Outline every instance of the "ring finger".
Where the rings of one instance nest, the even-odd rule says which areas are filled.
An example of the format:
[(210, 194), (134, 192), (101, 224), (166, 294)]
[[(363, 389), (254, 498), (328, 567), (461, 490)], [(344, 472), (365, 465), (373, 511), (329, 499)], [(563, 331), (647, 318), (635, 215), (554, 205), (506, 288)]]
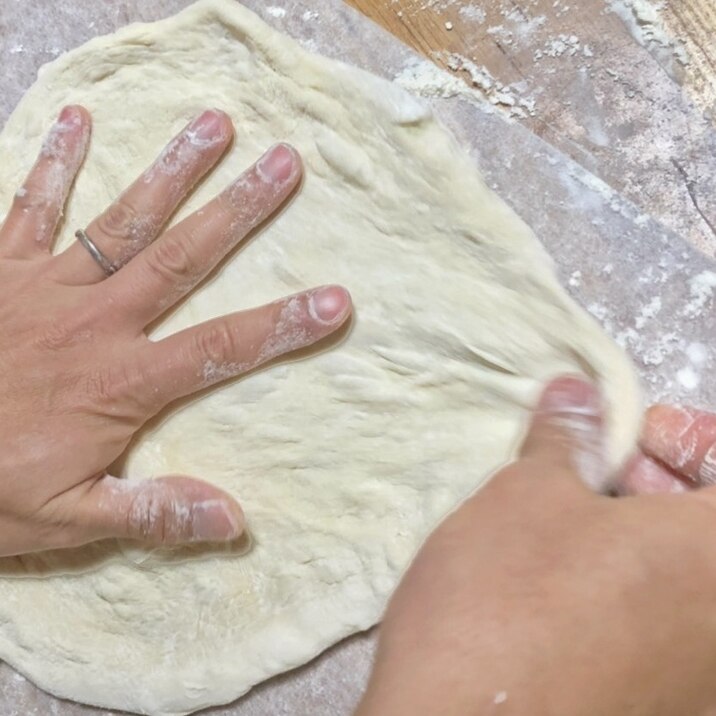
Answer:
[[(124, 265), (156, 238), (162, 227), (183, 199), (223, 154), (233, 135), (231, 119), (220, 110), (207, 110), (197, 117), (168, 144), (153, 164), (104, 212), (87, 227), (86, 232), (89, 238), (114, 267), (118, 268)], [(81, 244), (76, 243), (57, 257), (56, 262), (59, 278), (67, 283), (82, 284), (99, 282), (106, 277), (104, 271)]]

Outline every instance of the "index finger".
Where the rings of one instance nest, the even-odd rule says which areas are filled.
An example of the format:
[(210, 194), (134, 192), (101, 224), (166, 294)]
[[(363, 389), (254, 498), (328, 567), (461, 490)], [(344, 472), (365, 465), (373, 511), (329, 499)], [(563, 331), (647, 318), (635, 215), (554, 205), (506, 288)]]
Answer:
[(693, 408), (663, 405), (656, 405), (647, 410), (641, 441), (642, 450), (648, 455), (660, 461), (678, 473), (701, 485), (716, 485), (716, 415)]
[(105, 288), (122, 307), (125, 316), (145, 327), (195, 287), (235, 246), (279, 209), (297, 187), (302, 174), (301, 160), (296, 150), (285, 144), (278, 144), (269, 150), (250, 168), (208, 204), (179, 222), (105, 283)]

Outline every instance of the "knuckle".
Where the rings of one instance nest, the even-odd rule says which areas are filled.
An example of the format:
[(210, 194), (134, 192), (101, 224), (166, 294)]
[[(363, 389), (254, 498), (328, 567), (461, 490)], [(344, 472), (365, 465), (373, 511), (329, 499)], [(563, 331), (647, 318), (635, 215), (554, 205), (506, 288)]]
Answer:
[(150, 408), (146, 396), (152, 395), (152, 391), (145, 390), (143, 379), (139, 372), (126, 363), (114, 366), (97, 368), (86, 373), (84, 379), (81, 402), (86, 402), (89, 410), (93, 412), (99, 411), (104, 414), (119, 419), (125, 418), (132, 421), (145, 415)]
[[(86, 299), (83, 303), (72, 303), (59, 306), (50, 311), (46, 314), (38, 315), (34, 321), (25, 319), (31, 341), (34, 348), (53, 352), (93, 344), (97, 338), (103, 317), (106, 318), (105, 306), (96, 301)], [(115, 326), (115, 335), (118, 330)]]
[(168, 237), (156, 243), (147, 255), (147, 264), (150, 272), (156, 276), (163, 282), (174, 283), (181, 282), (191, 279), (195, 271), (192, 256), (187, 247), (188, 242), (184, 235), (179, 234), (172, 237)]
[(132, 497), (126, 515), (126, 532), (131, 536), (142, 539), (155, 544), (170, 544), (175, 543), (189, 530), (190, 524), (187, 516), (190, 512), (183, 502), (172, 495), (172, 491), (161, 481), (150, 481)]
[(166, 541), (167, 531), (167, 516), (164, 501), (159, 491), (150, 487), (139, 492), (132, 498), (127, 514), (126, 530), (128, 534), (140, 538), (162, 543)]
[(89, 371), (85, 378), (85, 393), (93, 404), (110, 404), (115, 401), (118, 391), (114, 377), (108, 370), (102, 369)]
[(197, 332), (194, 337), (194, 354), (204, 363), (223, 364), (237, 354), (239, 346), (236, 335), (231, 329), (227, 321), (221, 320), (209, 325)]
[(79, 326), (69, 323), (57, 322), (44, 327), (41, 331), (35, 341), (36, 346), (41, 349), (52, 351), (59, 351), (83, 343), (90, 343), (93, 337), (93, 332), (91, 328), (83, 326)]
[(134, 207), (124, 198), (119, 198), (102, 214), (97, 219), (92, 229), (111, 239), (127, 240), (133, 238), (135, 233), (138, 220), (138, 213)]

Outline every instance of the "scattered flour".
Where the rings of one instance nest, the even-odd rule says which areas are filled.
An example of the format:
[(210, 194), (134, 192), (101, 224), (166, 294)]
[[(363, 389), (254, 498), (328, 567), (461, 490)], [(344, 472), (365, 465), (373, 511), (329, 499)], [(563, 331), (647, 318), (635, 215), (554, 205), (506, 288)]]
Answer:
[[(422, 0), (422, 2), (415, 0), (406, 3), (401, 0), (391, 0), (391, 4), (404, 6), (404, 12), (410, 16), (414, 16), (424, 11), (431, 11), (439, 14), (456, 4), (459, 0)], [(403, 12), (402, 9), (399, 14)]]
[(666, 29), (662, 20), (660, 12), (665, 6), (665, 2), (654, 0), (610, 0), (609, 9), (623, 20), (635, 40), (649, 51), (673, 77), (674, 73), (674, 61), (683, 66), (689, 65), (690, 60), (685, 45), (679, 38), (674, 38)]
[(639, 336), (630, 336), (627, 342), (636, 346), (639, 352), (639, 357), (644, 365), (648, 367), (652, 366), (656, 367), (662, 364), (666, 358), (672, 355), (678, 350), (683, 350), (683, 342), (676, 333), (667, 333), (647, 343)]
[(704, 271), (691, 279), (689, 283), (690, 293), (692, 299), (686, 306), (684, 310), (683, 315), (688, 318), (695, 318), (713, 297), (713, 292), (716, 287), (716, 273), (709, 271)]
[(602, 304), (597, 303), (593, 303), (587, 306), (587, 311), (590, 313), (600, 322), (607, 332), (613, 335), (613, 327), (607, 307)]
[(487, 30), (487, 33), (495, 38), (498, 43), (504, 45), (514, 45), (518, 47), (522, 46), (529, 41), (534, 33), (547, 22), (544, 15), (530, 18), (525, 16), (521, 10), (514, 10), (504, 15), (506, 22), (502, 24), (490, 26)]
[(536, 115), (536, 103), (534, 99), (525, 95), (526, 85), (522, 82), (505, 85), (494, 78), (485, 66), (479, 66), (473, 61), (457, 53), (440, 52), (435, 54), (437, 58), (445, 62), (449, 69), (457, 73), (466, 73), (472, 86), (480, 91), (484, 98), (493, 105), (501, 107), (512, 117), (525, 118)]
[(300, 38), (299, 42), (303, 48), (312, 53), (319, 53), (320, 49), (318, 44), (314, 38)]
[(538, 61), (544, 57), (557, 58), (564, 56), (574, 57), (581, 49), (586, 56), (591, 56), (591, 50), (587, 49), (587, 53), (583, 51), (579, 38), (575, 35), (560, 34), (556, 37), (548, 40), (541, 49), (537, 49), (534, 54), (534, 60)]
[(275, 6), (266, 7), (268, 14), (275, 18), (283, 18), (286, 14), (286, 9), (282, 7)]
[(485, 23), (486, 17), (486, 13), (482, 8), (476, 5), (462, 5), (458, 12), (460, 17), (465, 20), (479, 24)]
[(701, 381), (699, 374), (690, 366), (686, 366), (677, 372), (677, 380), (684, 389), (688, 391), (693, 391), (698, 387)]
[(639, 314), (636, 318), (635, 323), (636, 328), (640, 329), (644, 327), (648, 321), (658, 315), (662, 307), (661, 297), (656, 296), (651, 299), (649, 303), (643, 306)]
[[(663, 309), (661, 296), (655, 296), (645, 302), (633, 318), (631, 325), (625, 323), (618, 310), (612, 309), (601, 303), (592, 303), (587, 309), (624, 350), (647, 370), (641, 372), (643, 379), (650, 384), (651, 399), (657, 400), (664, 398), (670, 400), (693, 400), (693, 394), (701, 385), (704, 372), (710, 370), (712, 363), (711, 352), (707, 344), (696, 341), (688, 341), (676, 332), (661, 332), (661, 321), (655, 320)], [(691, 279), (690, 286), (692, 299), (689, 311), (698, 311), (705, 306), (716, 286), (716, 273), (704, 272)], [(657, 369), (667, 362), (671, 367), (673, 380), (665, 380)], [(653, 271), (647, 271), (648, 280), (638, 282), (654, 285), (658, 278)]]
[(698, 343), (691, 343), (686, 349), (686, 354), (693, 365), (700, 366), (706, 363), (709, 355), (708, 350), (704, 344)]
[(473, 90), (459, 77), (453, 75), (438, 67), (433, 61), (414, 59), (409, 62), (394, 79), (397, 84), (414, 94), (425, 97), (435, 97), (446, 98), (460, 96), (474, 100), (482, 100), (482, 96)]
[(511, 90), (496, 82), (485, 68), (481, 68), (458, 55), (449, 55), (448, 66), (455, 72), (463, 70), (469, 74), (467, 78), (445, 71), (429, 60), (411, 59), (394, 78), (395, 83), (416, 95), (428, 98), (443, 98), (460, 97), (485, 108), (485, 102), (504, 110), (511, 117), (525, 117), (534, 113), (534, 101), (523, 97), (516, 97)]

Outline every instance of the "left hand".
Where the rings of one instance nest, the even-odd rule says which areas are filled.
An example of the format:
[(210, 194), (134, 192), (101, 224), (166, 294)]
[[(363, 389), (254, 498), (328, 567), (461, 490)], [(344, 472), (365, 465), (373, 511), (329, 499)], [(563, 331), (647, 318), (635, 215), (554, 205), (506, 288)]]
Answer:
[(642, 446), (644, 452), (625, 472), (621, 479), (622, 491), (659, 493), (614, 499), (591, 493), (580, 478), (596, 470), (604, 471), (601, 405), (596, 389), (579, 379), (565, 378), (553, 382), (544, 393), (517, 461), (497, 474), (488, 485), (449, 516), (423, 546), (392, 599), (381, 627), (378, 654), (368, 689), (356, 716), (391, 716), (395, 714), (455, 716), (506, 714), (537, 716), (714, 716), (716, 707), (716, 488), (696, 488), (713, 482), (716, 447), (716, 415), (658, 405), (648, 412)]
[(231, 540), (244, 530), (244, 515), (234, 496), (197, 477), (167, 476), (141, 481), (120, 480), (105, 473), (145, 422), (171, 402), (251, 370), (286, 353), (306, 347), (334, 333), (349, 317), (352, 303), (346, 290), (335, 285), (313, 288), (252, 309), (221, 316), (158, 341), (149, 340), (146, 329), (195, 288), (238, 243), (282, 206), (301, 182), (302, 166), (297, 151), (285, 144), (276, 145), (204, 207), (163, 232), (163, 226), (196, 183), (215, 165), (233, 139), (231, 118), (216, 109), (203, 112), (171, 141), (153, 164), (87, 227), (87, 234), (117, 272), (111, 276), (80, 242), (54, 256), (50, 249), (65, 198), (83, 159), (90, 132), (90, 117), (82, 107), (66, 107), (52, 128), (36, 164), (17, 194), (0, 231), (0, 555), (74, 545), (109, 537), (135, 538), (152, 543)]

